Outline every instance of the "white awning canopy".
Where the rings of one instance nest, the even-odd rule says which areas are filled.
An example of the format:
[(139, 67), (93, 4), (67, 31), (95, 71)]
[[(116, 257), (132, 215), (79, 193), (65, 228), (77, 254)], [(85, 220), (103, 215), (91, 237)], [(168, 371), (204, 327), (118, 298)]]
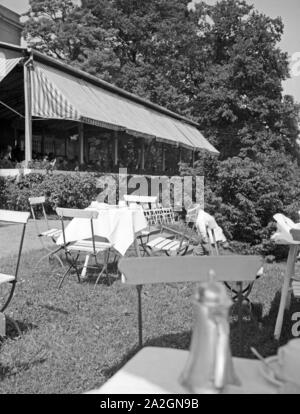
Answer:
[(212, 153), (218, 154), (217, 150), (207, 141), (196, 127), (127, 98), (88, 81), (49, 65), (35, 61), (31, 72), (32, 76), (32, 115), (36, 117), (73, 120), (119, 131), (125, 131), (133, 136), (148, 138), (155, 138), (159, 141), (170, 143), (191, 149), (206, 150)]
[(16, 58), (11, 58), (7, 59), (3, 57), (2, 58), (0, 54), (0, 82), (8, 75), (20, 61), (21, 59), (20, 57)]
[[(3, 43), (0, 42), (0, 83), (11, 72), (21, 60), (27, 67), (26, 73), (30, 73), (30, 82), (24, 78), (25, 86), (25, 91), (31, 91), (30, 103), (24, 105), (28, 110), (27, 117), (65, 120), (76, 121), (118, 131), (123, 131), (131, 135), (148, 139), (154, 139), (181, 147), (197, 150), (206, 150), (216, 155), (220, 153), (204, 138), (198, 128), (198, 124), (184, 117), (169, 110), (139, 97), (66, 64), (42, 54), (37, 51)], [(4, 102), (7, 108), (18, 106), (19, 112), (21, 89), (13, 100), (8, 95), (4, 97), (10, 102)]]

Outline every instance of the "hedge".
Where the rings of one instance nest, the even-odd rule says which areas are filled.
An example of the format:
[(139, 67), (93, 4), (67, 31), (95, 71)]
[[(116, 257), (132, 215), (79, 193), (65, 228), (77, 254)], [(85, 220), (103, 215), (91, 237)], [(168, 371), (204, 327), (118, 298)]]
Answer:
[(12, 210), (23, 211), (29, 211), (29, 205), (28, 198), (36, 196), (46, 196), (46, 203), (45, 205), (47, 213), (54, 214), (57, 206), (75, 208), (85, 208), (89, 205), (91, 201), (96, 199), (101, 189), (97, 188), (97, 177), (93, 174), (54, 174), (50, 172), (46, 174), (36, 173), (31, 173), (27, 175), (21, 175), (16, 178), (1, 178), (0, 183), (0, 207)]

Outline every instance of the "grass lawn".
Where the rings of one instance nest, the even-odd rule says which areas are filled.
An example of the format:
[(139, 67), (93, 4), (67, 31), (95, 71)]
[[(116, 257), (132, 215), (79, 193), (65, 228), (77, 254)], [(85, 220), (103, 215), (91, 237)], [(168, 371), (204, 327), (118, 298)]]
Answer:
[[(20, 282), (17, 286), (16, 293), (7, 311), (18, 323), (23, 333), (19, 337), (13, 329), (8, 329), (8, 337), (0, 341), (0, 393), (81, 393), (100, 386), (137, 351), (137, 321), (136, 314), (137, 304), (135, 288), (122, 285), (118, 277), (109, 287), (103, 280), (92, 295), (93, 282), (78, 283), (72, 274), (59, 292), (56, 287), (63, 269), (55, 264), (51, 266), (45, 260), (35, 270), (35, 264), (41, 256), (41, 250), (23, 254), (20, 277)], [(144, 326), (144, 338), (147, 345), (188, 349), (192, 323), (192, 297), (196, 286), (191, 284), (149, 286), (143, 290)], [(242, 356), (252, 358), (249, 346), (255, 346), (259, 352), (266, 356), (276, 353), (278, 345), (272, 337), (279, 300), (279, 293), (286, 264), (265, 265), (265, 275), (257, 281), (251, 295), (253, 301), (263, 305), (263, 326), (259, 327), (245, 317), (243, 329), (245, 340)], [(231, 323), (231, 343), (233, 355), (239, 356), (238, 337), (236, 322)], [(290, 315), (285, 320), (281, 344), (291, 338)], [(1, 259), (1, 272), (9, 271), (12, 262), (11, 258)], [(300, 304), (293, 300), (291, 313), (300, 308)]]

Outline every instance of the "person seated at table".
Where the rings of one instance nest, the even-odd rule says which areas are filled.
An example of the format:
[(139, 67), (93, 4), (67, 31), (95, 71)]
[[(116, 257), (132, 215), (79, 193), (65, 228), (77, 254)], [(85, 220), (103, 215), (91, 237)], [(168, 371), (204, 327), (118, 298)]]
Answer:
[[(199, 234), (201, 238), (201, 245), (206, 255), (209, 253), (209, 243), (214, 246), (215, 241), (217, 244), (221, 244), (223, 248), (227, 249), (230, 247), (228, 242), (221, 227), (217, 223), (214, 217), (206, 212), (202, 209), (200, 209), (196, 220), (196, 227)], [(213, 239), (211, 232), (208, 232), (207, 229), (212, 229), (214, 232), (215, 240)]]

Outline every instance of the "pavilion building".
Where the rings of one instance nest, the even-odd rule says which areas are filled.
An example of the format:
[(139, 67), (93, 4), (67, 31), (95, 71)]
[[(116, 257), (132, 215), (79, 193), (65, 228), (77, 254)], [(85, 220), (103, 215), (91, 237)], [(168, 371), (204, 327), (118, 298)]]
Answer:
[[(40, 53), (34, 49), (22, 47), (8, 43), (0, 42), (0, 122), (1, 128), (0, 151), (9, 145), (18, 147), (27, 166), (38, 156), (52, 153), (58, 158), (77, 159), (80, 164), (97, 165), (105, 172), (113, 171), (122, 166), (138, 172), (149, 171), (159, 164), (161, 171), (171, 171), (171, 166), (181, 161), (191, 162), (199, 151), (206, 151), (217, 155), (218, 151), (204, 138), (197, 123), (156, 104), (139, 97), (69, 65)], [(128, 166), (129, 159), (132, 165)]]

